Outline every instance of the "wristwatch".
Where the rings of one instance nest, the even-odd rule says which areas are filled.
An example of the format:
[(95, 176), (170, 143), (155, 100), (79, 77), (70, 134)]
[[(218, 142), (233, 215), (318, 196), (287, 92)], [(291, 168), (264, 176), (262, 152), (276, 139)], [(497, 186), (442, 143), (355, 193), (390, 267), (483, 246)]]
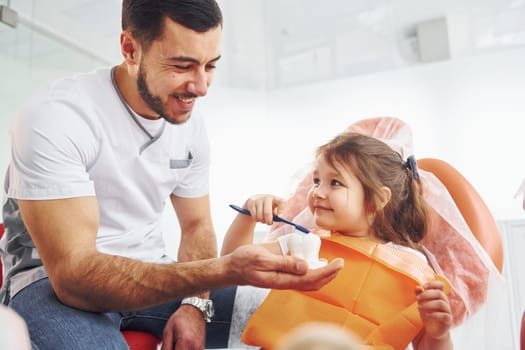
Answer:
[(201, 311), (206, 322), (211, 322), (212, 318), (214, 315), (214, 309), (212, 300), (208, 299), (205, 299), (193, 296), (194, 297), (189, 297), (182, 299), (181, 304), (182, 305), (191, 305), (195, 307)]

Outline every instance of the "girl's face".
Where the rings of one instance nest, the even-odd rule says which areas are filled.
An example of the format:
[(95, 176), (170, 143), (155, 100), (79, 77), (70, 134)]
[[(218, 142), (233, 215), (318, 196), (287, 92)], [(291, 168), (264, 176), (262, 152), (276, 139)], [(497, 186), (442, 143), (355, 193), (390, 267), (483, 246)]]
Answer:
[(344, 167), (339, 163), (335, 163), (336, 167), (329, 164), (323, 156), (319, 156), (314, 164), (313, 179), (313, 184), (308, 193), (307, 197), (309, 208), (313, 214), (316, 225), (320, 228), (356, 237), (369, 237), (370, 227), (372, 220), (371, 215), (366, 212), (365, 207), (363, 186), (352, 171), (348, 167)]

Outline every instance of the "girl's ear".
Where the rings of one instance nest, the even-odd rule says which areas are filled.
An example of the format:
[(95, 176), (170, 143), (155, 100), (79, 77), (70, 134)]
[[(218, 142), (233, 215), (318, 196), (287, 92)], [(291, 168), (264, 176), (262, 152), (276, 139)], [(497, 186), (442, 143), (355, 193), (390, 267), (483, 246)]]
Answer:
[(383, 209), (390, 200), (391, 198), (391, 192), (390, 188), (386, 187), (387, 186), (382, 186), (380, 190), (380, 201), (378, 202), (378, 206), (377, 210)]

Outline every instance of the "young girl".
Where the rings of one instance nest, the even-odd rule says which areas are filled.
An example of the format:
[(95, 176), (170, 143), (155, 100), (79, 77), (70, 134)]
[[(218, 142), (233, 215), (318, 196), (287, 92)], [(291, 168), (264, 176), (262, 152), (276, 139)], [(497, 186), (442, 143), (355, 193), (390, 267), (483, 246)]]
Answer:
[[(426, 212), (414, 158), (405, 162), (400, 155), (384, 143), (374, 138), (354, 133), (344, 133), (319, 148), (316, 155), (311, 188), (308, 194), (308, 204), (317, 226), (329, 232), (329, 236), (323, 237), (319, 257), (331, 260), (337, 256), (345, 258), (345, 267), (334, 280), (318, 291), (308, 292), (273, 290), (249, 320), (243, 334), (244, 343), (270, 349), (290, 330), (300, 324), (310, 321), (331, 322), (343, 325), (359, 336), (369, 349), (405, 349), (411, 342), (415, 350), (431, 349), (436, 350), (453, 348), (449, 332), (452, 324), (452, 316), (446, 292), (448, 283), (438, 277), (430, 267), (419, 243), (426, 233)], [(272, 224), (272, 217), (283, 209), (284, 199), (269, 195), (257, 195), (247, 200), (243, 207), (251, 212), (251, 216), (238, 215), (229, 229), (222, 246), (222, 254), (226, 254), (240, 245), (252, 242), (254, 229), (257, 222)], [(287, 236), (283, 236), (279, 241), (263, 243), (269, 250), (287, 252)]]

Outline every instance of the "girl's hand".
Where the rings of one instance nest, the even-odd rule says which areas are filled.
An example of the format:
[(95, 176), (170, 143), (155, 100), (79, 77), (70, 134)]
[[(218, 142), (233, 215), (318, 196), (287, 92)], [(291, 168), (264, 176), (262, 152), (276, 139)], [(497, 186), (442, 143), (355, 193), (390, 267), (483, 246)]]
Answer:
[(444, 284), (440, 281), (436, 280), (427, 283), (422, 286), (419, 286), (415, 289), (419, 312), (424, 325), (426, 336), (431, 338), (438, 339), (449, 336), (449, 331), (452, 325), (452, 314), (448, 298), (444, 291)]
[[(224, 238), (221, 250), (221, 256), (231, 253), (238, 247), (244, 245), (253, 244), (254, 232), (257, 222), (259, 222), (270, 225), (273, 223), (273, 215), (278, 213), (286, 203), (283, 199), (276, 196), (265, 194), (259, 194), (249, 198), (242, 207), (250, 212), (250, 216), (239, 213), (230, 226)], [(281, 252), (277, 242), (275, 251)]]
[(285, 205), (285, 200), (279, 197), (273, 195), (265, 194), (259, 194), (248, 198), (243, 207), (250, 211), (252, 218), (259, 222), (269, 225), (273, 224), (273, 215), (277, 215), (283, 209)]

